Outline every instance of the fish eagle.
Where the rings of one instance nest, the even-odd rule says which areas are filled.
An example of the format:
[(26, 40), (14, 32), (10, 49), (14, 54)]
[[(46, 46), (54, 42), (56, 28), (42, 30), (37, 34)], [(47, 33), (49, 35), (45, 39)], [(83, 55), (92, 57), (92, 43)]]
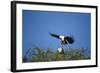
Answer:
[(51, 36), (61, 40), (61, 44), (63, 45), (70, 44), (74, 43), (74, 38), (71, 36), (58, 35), (56, 34), (50, 33)]

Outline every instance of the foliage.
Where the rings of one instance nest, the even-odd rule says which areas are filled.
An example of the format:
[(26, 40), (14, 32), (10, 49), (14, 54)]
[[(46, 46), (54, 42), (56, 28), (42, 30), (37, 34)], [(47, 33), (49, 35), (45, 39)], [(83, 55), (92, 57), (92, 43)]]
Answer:
[(31, 48), (30, 52), (28, 53), (32, 55), (26, 56), (23, 57), (23, 62), (43, 62), (54, 61), (58, 61), (71, 60), (81, 60), (90, 59), (90, 56), (89, 56), (85, 54), (85, 50), (83, 48), (79, 49), (75, 49), (69, 48), (71, 49), (66, 49), (64, 52), (64, 54), (59, 53), (58, 51), (54, 52), (49, 48), (46, 50), (45, 50), (41, 48), (35, 47), (37, 48)]

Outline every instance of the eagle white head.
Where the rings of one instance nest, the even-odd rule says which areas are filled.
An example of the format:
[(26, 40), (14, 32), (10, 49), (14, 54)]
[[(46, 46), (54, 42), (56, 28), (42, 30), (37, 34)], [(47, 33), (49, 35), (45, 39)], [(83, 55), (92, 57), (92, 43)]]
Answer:
[(57, 48), (58, 52), (62, 52), (62, 48), (58, 48), (58, 50)]
[(64, 37), (65, 36), (61, 35), (58, 37), (63, 41), (64, 41)]

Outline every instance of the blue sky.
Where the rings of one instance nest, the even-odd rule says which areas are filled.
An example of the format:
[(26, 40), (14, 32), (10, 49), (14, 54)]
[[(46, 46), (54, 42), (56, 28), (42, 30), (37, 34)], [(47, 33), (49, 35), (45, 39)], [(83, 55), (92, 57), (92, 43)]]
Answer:
[[(57, 39), (50, 36), (48, 32), (59, 34), (66, 35), (64, 36), (70, 35), (74, 37), (75, 41), (74, 43), (70, 45), (73, 48), (84, 48), (89, 50), (91, 48), (90, 45), (90, 36), (91, 30), (90, 32), (91, 28), (90, 27), (91, 17), (90, 13), (84, 13), (68, 12), (61, 12), (41, 11), (27, 10), (23, 10), (23, 20), (22, 37), (23, 38), (22, 41), (23, 45), (22, 46), (23, 50), (23, 54), (25, 54), (28, 49), (33, 47), (35, 46), (39, 46), (37, 47), (45, 49), (50, 48), (54, 51), (61, 46), (60, 45), (60, 41)], [(67, 46), (68, 45), (64, 46), (67, 47)]]

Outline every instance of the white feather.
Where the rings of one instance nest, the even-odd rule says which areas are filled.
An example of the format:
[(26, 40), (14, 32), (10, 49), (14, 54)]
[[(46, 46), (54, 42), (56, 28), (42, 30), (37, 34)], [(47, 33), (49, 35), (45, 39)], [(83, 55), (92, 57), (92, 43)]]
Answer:
[(62, 52), (62, 48), (58, 48), (58, 52)]
[(65, 36), (61, 35), (59, 36), (62, 41), (64, 41), (64, 37)]

